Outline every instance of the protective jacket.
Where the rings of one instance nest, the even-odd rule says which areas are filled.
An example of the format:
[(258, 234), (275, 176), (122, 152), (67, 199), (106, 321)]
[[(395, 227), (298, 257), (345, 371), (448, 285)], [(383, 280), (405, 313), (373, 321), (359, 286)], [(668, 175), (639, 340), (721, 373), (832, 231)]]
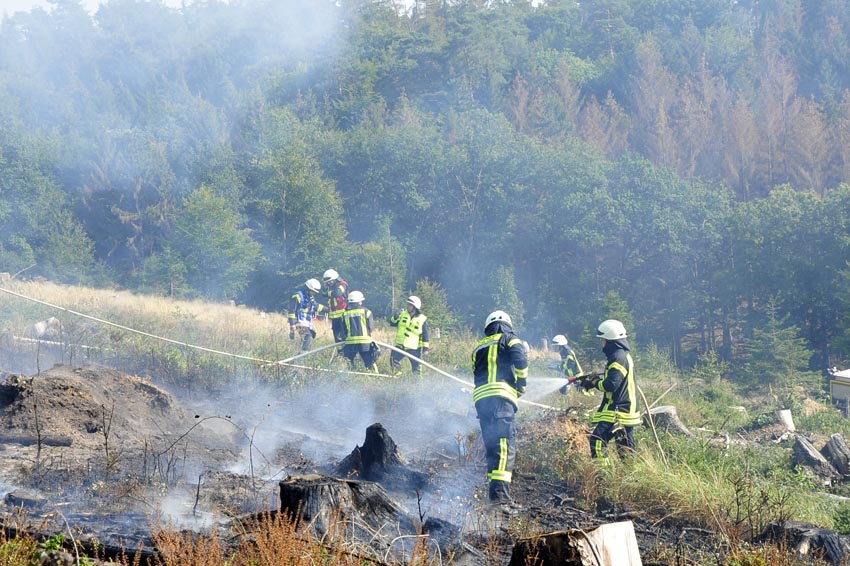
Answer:
[(288, 321), (291, 326), (297, 323), (307, 326), (312, 327), (312, 323), (317, 314), (324, 310), (324, 306), (319, 304), (304, 288), (291, 295), (290, 306), (288, 314)]
[(415, 350), (421, 348), (430, 348), (429, 341), (429, 331), (427, 321), (427, 316), (417, 311), (414, 317), (405, 309), (396, 316), (391, 317), (389, 325), (398, 327), (395, 343), (397, 347), (407, 350)]
[(372, 327), (372, 312), (367, 308), (360, 306), (346, 309), (343, 314), (346, 334), (345, 341), (345, 345), (356, 344), (370, 344), (372, 341), (371, 335)]
[(477, 344), (472, 354), (474, 381), (473, 399), (476, 403), (488, 397), (497, 396), (509, 400), (516, 409), (518, 397), (524, 392), (527, 382), (528, 364), (527, 355), (522, 340), (512, 332), (510, 326), (500, 322), (495, 322), (486, 328), (491, 333)]
[(583, 373), (582, 369), (573, 350), (567, 345), (560, 346), (561, 364), (561, 368), (567, 377), (572, 377)]
[(606, 341), (603, 351), (608, 359), (603, 378), (597, 384), (598, 389), (604, 393), (603, 399), (596, 413), (592, 418), (593, 423), (605, 422), (610, 423), (618, 422), (625, 426), (635, 426), (641, 423), (638, 404), (633, 360), (629, 352), (630, 348), (627, 339)]
[(348, 306), (348, 297), (349, 287), (347, 282), (343, 278), (336, 279), (330, 288), (324, 291), (328, 301), (328, 318), (333, 319), (342, 317)]

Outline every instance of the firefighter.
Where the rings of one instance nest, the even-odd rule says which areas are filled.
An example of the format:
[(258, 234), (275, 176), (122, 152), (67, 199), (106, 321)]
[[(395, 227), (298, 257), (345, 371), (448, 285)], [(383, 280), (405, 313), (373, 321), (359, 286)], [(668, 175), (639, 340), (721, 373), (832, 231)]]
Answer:
[(331, 322), (333, 336), (336, 343), (344, 342), (345, 338), (345, 327), (342, 317), (348, 305), (349, 290), (349, 286), (347, 282), (339, 276), (338, 272), (333, 269), (327, 269), (323, 275), (323, 279), (328, 306), (328, 317)]
[(604, 393), (604, 397), (591, 422), (596, 425), (589, 438), (592, 461), (604, 466), (610, 465), (607, 448), (607, 444), (614, 436), (614, 429), (617, 424), (623, 425), (624, 435), (616, 442), (626, 452), (633, 453), (635, 449), (634, 427), (641, 423), (638, 405), (634, 363), (630, 354), (630, 348), (625, 327), (619, 320), (608, 319), (602, 322), (598, 327), (597, 336), (601, 339), (603, 351), (608, 359), (604, 374), (597, 379), (583, 382), (585, 389), (597, 388)]
[[(429, 330), (426, 316), (421, 311), (422, 304), (420, 298), (416, 296), (409, 296), (406, 302), (406, 307), (400, 311), (398, 315), (390, 318), (390, 325), (398, 328), (394, 346), (409, 353), (421, 359), (429, 349)], [(397, 376), (401, 371), (401, 361), (405, 356), (399, 352), (392, 351), (390, 360), (393, 371)], [(418, 376), (421, 372), (421, 363), (409, 357), (411, 365), (412, 372)]]
[(474, 381), (473, 399), (480, 424), (488, 471), (489, 501), (500, 505), (502, 512), (513, 514), (517, 506), (511, 501), (510, 490), (515, 453), (516, 430), (515, 417), (519, 397), (525, 392), (528, 369), (527, 353), (522, 340), (513, 332), (511, 318), (506, 312), (498, 310), (488, 315), (484, 324), (484, 337), (476, 346), (472, 354)]
[(301, 350), (308, 351), (313, 339), (316, 335), (313, 323), (316, 316), (324, 310), (324, 306), (318, 303), (314, 297), (321, 291), (321, 286), (318, 280), (311, 278), (306, 281), (302, 287), (291, 296), (288, 316), (290, 340), (294, 340), (296, 329), (302, 338)]
[(554, 345), (558, 346), (561, 362), (558, 367), (567, 377), (571, 377), (583, 374), (582, 369), (573, 350), (569, 347), (567, 338), (560, 334), (553, 337), (552, 342)]
[(372, 324), (372, 312), (363, 306), (365, 298), (361, 291), (352, 291), (348, 296), (348, 307), (341, 318), (344, 325), (344, 343), (343, 354), (349, 361), (353, 369), (355, 357), (359, 354), (367, 370), (377, 374), (377, 366), (376, 361), (380, 351), (371, 338)]

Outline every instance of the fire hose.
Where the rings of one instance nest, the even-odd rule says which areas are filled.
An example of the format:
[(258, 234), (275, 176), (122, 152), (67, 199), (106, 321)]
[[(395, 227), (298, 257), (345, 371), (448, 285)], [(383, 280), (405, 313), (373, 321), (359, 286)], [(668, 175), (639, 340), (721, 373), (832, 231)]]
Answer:
[[(344, 344), (343, 342), (330, 344), (313, 349), (279, 361), (271, 361), (222, 351), (204, 347), (160, 336), (129, 327), (63, 307), (10, 290), (0, 286), (0, 292), (56, 309), (77, 316), (133, 333), (181, 346), (207, 352), (260, 363), (267, 365), (283, 365), (296, 368), (331, 372), (336, 370), (298, 365), (290, 362), (333, 347), (337, 347)], [(431, 369), (440, 374), (469, 388), (474, 390), (474, 384), (460, 379), (413, 355), (392, 345), (381, 342), (375, 341), (379, 345), (401, 354)], [(547, 409), (554, 409), (554, 407), (520, 398), (519, 402), (525, 404)], [(390, 375), (353, 371), (348, 371), (344, 373), (377, 377), (395, 377)]]

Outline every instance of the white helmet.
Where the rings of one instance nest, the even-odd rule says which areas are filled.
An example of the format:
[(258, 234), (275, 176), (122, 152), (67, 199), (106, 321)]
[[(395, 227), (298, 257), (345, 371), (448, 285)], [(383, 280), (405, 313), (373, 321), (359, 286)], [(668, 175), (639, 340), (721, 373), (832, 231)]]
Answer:
[(323, 275), (323, 279), (325, 283), (329, 283), (339, 278), (338, 272), (333, 269), (327, 269)]
[(362, 303), (365, 299), (363, 293), (355, 290), (350, 292), (348, 297), (348, 301), (352, 303)]
[(490, 324), (494, 322), (499, 321), (503, 322), (512, 327), (512, 321), (510, 316), (506, 312), (499, 310), (493, 312), (488, 315), (485, 321), (484, 328), (486, 329)]
[(567, 338), (563, 335), (560, 334), (553, 337), (552, 342), (554, 345), (561, 346), (565, 346), (569, 343), (568, 342)]
[(418, 310), (421, 310), (422, 302), (421, 304), (421, 299), (417, 296), (412, 296), (408, 297), (406, 302), (414, 307)]
[(321, 291), (321, 285), (317, 279), (312, 278), (305, 281), (305, 285), (310, 291), (317, 292)]
[(610, 319), (602, 322), (599, 326), (597, 332), (597, 337), (606, 339), (607, 340), (614, 340), (627, 338), (627, 332), (621, 321)]

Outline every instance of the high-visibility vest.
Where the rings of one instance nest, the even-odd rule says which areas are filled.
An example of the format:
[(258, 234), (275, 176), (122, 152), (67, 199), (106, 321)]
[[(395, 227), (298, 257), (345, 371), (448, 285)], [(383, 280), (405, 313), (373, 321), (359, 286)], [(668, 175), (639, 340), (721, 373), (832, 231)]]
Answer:
[[(428, 343), (422, 342), (422, 335), (427, 316), (421, 313), (411, 317), (409, 311), (405, 310), (399, 314), (397, 321), (398, 327), (395, 343), (396, 345), (408, 350), (413, 350), (422, 347), (429, 347)], [(391, 319), (392, 323), (397, 320)]]

